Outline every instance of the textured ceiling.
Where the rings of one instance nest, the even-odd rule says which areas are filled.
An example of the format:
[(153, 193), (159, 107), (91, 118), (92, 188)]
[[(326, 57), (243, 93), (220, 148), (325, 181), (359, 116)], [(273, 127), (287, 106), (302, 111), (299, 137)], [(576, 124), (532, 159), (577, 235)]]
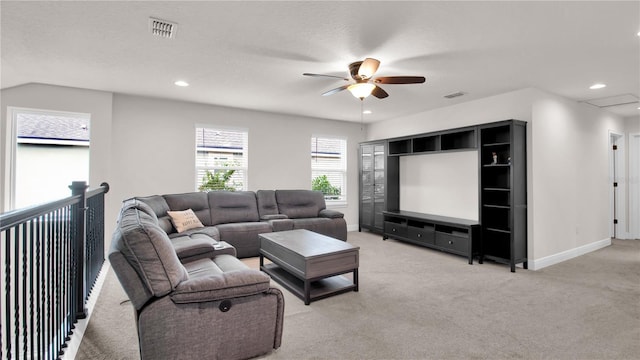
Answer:
[[(346, 91), (324, 97), (319, 94), (346, 83), (338, 79), (301, 76), (305, 72), (348, 76), (348, 63), (373, 56), (382, 62), (376, 75), (425, 75), (428, 81), (424, 84), (383, 86), (390, 96), (385, 99), (367, 98), (363, 105), (374, 113), (365, 116), (365, 121), (378, 121), (533, 86), (578, 101), (629, 94), (638, 98), (640, 88), (640, 2), (587, 1), (495, 2), (471, 1), (390, 2), (374, 1), (341, 2), (309, 1), (302, 2), (186, 1), (159, 2), (153, 1), (125, 2), (107, 1), (61, 2), (1, 1), (0, 5), (1, 27), (1, 88), (28, 83), (42, 83), (176, 99), (210, 104), (349, 121), (360, 121), (360, 102)], [(148, 22), (150, 16), (178, 23), (175, 39), (166, 39), (151, 35)], [(638, 103), (607, 108), (624, 116), (636, 116)], [(191, 86), (182, 89), (172, 84), (177, 79), (187, 80)], [(607, 83), (608, 87), (595, 91), (587, 88), (595, 82)], [(467, 94), (451, 100), (443, 96), (458, 91)]]

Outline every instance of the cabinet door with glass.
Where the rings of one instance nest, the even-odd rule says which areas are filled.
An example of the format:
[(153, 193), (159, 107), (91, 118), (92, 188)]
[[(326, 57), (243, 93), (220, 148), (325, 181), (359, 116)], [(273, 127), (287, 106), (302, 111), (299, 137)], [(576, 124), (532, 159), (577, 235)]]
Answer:
[(373, 191), (373, 227), (381, 231), (383, 230), (383, 221), (384, 223), (383, 211), (386, 210), (385, 201), (385, 164), (386, 156), (384, 143), (382, 144), (377, 144), (373, 146), (373, 155), (374, 163), (373, 172), (374, 176)]
[(359, 230), (365, 229), (382, 232), (383, 228), (383, 217), (382, 212), (386, 210), (385, 195), (385, 181), (386, 146), (385, 142), (376, 142), (374, 143), (362, 143), (360, 146), (360, 152), (359, 156), (360, 164), (360, 190), (359, 194), (360, 198), (359, 215)]

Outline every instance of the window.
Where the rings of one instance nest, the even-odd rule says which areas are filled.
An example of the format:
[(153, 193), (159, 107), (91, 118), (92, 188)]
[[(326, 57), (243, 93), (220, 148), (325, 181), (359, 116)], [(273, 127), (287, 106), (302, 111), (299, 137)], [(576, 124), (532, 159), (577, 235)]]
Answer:
[(13, 137), (8, 153), (11, 157), (9, 161), (11, 168), (9, 203), (4, 204), (10, 209), (22, 208), (71, 196), (71, 191), (68, 186), (74, 181), (89, 181), (90, 143), (90, 114), (61, 112), (35, 109), (15, 108), (10, 107)]
[(247, 189), (248, 155), (248, 132), (244, 130), (201, 127), (197, 127), (196, 132), (196, 189), (202, 191), (223, 190), (238, 191)]
[(328, 203), (333, 203), (346, 202), (346, 168), (346, 139), (315, 136), (311, 138), (311, 158), (312, 180), (312, 189), (322, 191)]

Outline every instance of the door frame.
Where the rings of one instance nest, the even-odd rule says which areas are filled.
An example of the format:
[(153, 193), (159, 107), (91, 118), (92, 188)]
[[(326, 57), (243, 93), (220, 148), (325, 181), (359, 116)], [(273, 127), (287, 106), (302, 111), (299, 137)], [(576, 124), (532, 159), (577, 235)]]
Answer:
[(629, 230), (628, 235), (630, 239), (640, 239), (640, 133), (629, 133), (629, 167), (628, 184), (629, 194), (628, 198), (629, 202), (629, 222), (628, 226)]
[[(625, 138), (624, 134), (610, 129), (608, 141), (609, 167), (610, 210), (609, 214), (610, 234), (610, 238), (624, 239), (628, 238), (626, 222), (627, 216), (626, 206), (627, 202), (626, 191), (626, 180), (625, 142)], [(615, 189), (612, 183), (617, 182), (618, 185)], [(617, 150), (613, 151), (613, 145), (617, 145)], [(617, 225), (614, 222), (614, 218), (618, 220)]]

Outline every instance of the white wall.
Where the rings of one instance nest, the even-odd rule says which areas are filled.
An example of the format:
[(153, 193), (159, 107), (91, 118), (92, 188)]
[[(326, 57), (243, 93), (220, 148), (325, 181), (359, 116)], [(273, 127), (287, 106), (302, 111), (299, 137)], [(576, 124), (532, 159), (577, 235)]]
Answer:
[(529, 268), (538, 269), (602, 246), (609, 240), (608, 134), (609, 130), (624, 132), (624, 121), (618, 116), (535, 89), (530, 88), (430, 111), (420, 114), (373, 124), (368, 127), (368, 140), (401, 136), (509, 119), (527, 120), (527, 151), (528, 241)]
[(437, 109), (418, 114), (371, 124), (367, 129), (367, 139), (382, 139), (422, 133), (485, 123), (508, 119), (527, 121), (531, 120), (531, 99), (537, 92), (533, 89), (524, 89), (508, 93)]
[(603, 111), (582, 105), (554, 96), (549, 95), (546, 99), (533, 102), (533, 147), (534, 153), (533, 186), (534, 204), (530, 209), (533, 213), (534, 235), (533, 259), (542, 259), (574, 249), (587, 247), (610, 238), (610, 194), (611, 182), (609, 178), (609, 131), (624, 132), (623, 121), (618, 117)]

